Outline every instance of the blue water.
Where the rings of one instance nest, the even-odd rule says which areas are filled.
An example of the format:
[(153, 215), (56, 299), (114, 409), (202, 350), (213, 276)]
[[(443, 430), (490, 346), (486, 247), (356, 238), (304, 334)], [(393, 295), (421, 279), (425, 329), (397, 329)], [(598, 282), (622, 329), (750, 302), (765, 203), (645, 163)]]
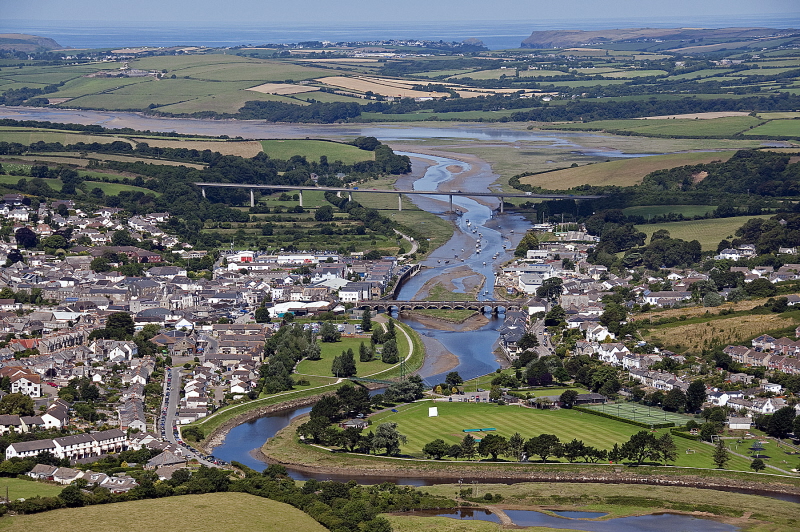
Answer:
[(721, 12), (715, 16), (681, 16), (654, 18), (635, 17), (582, 19), (577, 12), (574, 17), (559, 19), (540, 19), (533, 21), (482, 21), (438, 20), (427, 22), (404, 22), (400, 21), (345, 23), (340, 22), (294, 23), (242, 23), (220, 22), (208, 23), (186, 22), (130, 21), (16, 20), (10, 19), (0, 20), (0, 33), (27, 33), (52, 38), (63, 46), (75, 48), (112, 48), (130, 46), (170, 46), (199, 45), (215, 47), (291, 43), (315, 40), (336, 42), (362, 40), (409, 39), (460, 41), (469, 38), (479, 38), (490, 49), (516, 48), (534, 30), (580, 29), (587, 30), (638, 27), (698, 27), (717, 28), (735, 26), (754, 26), (778, 28), (800, 27), (800, 12), (773, 14), (732, 15)]
[(551, 512), (561, 517), (573, 519), (592, 519), (602, 517), (608, 515), (607, 513), (599, 512), (573, 511), (559, 511), (551, 510)]

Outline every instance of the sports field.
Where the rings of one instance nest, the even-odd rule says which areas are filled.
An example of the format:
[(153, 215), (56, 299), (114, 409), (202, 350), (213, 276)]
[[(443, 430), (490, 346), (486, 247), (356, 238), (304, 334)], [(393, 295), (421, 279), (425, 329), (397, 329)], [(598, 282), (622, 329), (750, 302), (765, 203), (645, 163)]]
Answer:
[(317, 162), (321, 156), (325, 155), (330, 163), (339, 160), (346, 164), (353, 164), (361, 161), (374, 160), (374, 152), (363, 150), (351, 145), (341, 143), (318, 140), (265, 140), (261, 142), (263, 151), (271, 158), (286, 160), (296, 155), (305, 156), (307, 160)]
[(743, 225), (746, 221), (752, 218), (768, 219), (773, 215), (761, 215), (759, 216), (748, 216), (677, 222), (669, 222), (658, 224), (645, 224), (635, 226), (637, 230), (644, 232), (647, 236), (648, 242), (651, 235), (662, 228), (668, 230), (672, 238), (679, 238), (687, 241), (696, 240), (700, 242), (703, 251), (716, 250), (720, 240), (731, 238), (737, 229)]
[[(439, 437), (449, 444), (455, 444), (463, 439), (464, 429), (487, 428), (496, 428), (495, 433), (508, 438), (518, 431), (525, 439), (544, 433), (555, 434), (564, 443), (575, 438), (600, 449), (611, 449), (615, 443), (621, 444), (643, 428), (610, 419), (569, 409), (553, 410), (539, 410), (510, 405), (502, 406), (491, 404), (457, 403), (422, 401), (397, 408), (398, 412), (386, 411), (369, 417), (373, 427), (385, 422), (396, 422), (398, 430), (409, 439), (400, 452), (414, 457), (423, 458), (421, 447)], [(692, 467), (713, 467), (712, 455), (715, 448), (702, 443), (675, 437), (678, 457), (674, 465)], [(748, 470), (750, 461), (742, 458), (732, 458), (727, 469)], [(438, 407), (438, 417), (428, 417), (428, 408), (434, 406)], [(474, 437), (481, 438), (477, 432)]]
[(665, 411), (661, 409), (633, 403), (620, 403), (615, 404), (586, 406), (586, 408), (628, 419), (638, 422), (655, 424), (672, 422), (677, 426), (683, 426), (693, 417)]
[(286, 530), (294, 530), (306, 532), (323, 532), (328, 530), (308, 515), (290, 505), (243, 493), (210, 493), (201, 495), (188, 495), (57, 510), (32, 515), (6, 516), (0, 520), (2, 530), (6, 532), (29, 532), (33, 530), (62, 531), (75, 530), (78, 523), (81, 530), (87, 532), (160, 532), (166, 530), (173, 532), (237, 532), (245, 530), (257, 530), (263, 532), (280, 532)]

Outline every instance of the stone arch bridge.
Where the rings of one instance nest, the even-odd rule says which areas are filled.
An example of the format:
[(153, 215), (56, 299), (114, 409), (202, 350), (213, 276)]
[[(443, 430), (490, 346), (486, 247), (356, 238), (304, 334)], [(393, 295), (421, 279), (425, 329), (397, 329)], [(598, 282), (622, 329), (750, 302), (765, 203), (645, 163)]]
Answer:
[(414, 300), (379, 300), (375, 301), (363, 301), (356, 304), (356, 308), (388, 312), (394, 310), (399, 312), (407, 311), (433, 309), (454, 310), (472, 310), (480, 312), (490, 312), (494, 314), (503, 314), (507, 311), (517, 310), (521, 310), (521, 306), (516, 303), (504, 301), (479, 301), (475, 300), (467, 301), (436, 301)]

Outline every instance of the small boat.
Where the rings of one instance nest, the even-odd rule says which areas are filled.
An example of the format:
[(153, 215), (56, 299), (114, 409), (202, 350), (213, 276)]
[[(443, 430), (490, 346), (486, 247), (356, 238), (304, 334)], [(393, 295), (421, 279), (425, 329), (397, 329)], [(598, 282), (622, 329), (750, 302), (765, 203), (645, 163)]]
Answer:
[(483, 261), (483, 266), (486, 266), (486, 261)]
[(513, 228), (512, 230), (511, 228), (510, 233), (513, 234), (514, 232)]
[(447, 264), (451, 261), (448, 260), (445, 260), (444, 263)]

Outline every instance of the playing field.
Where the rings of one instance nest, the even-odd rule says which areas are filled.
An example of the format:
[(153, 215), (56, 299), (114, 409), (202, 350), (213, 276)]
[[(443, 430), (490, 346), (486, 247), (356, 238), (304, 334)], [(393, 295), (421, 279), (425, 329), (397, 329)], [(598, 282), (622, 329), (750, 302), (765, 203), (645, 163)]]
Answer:
[(242, 493), (211, 493), (200, 495), (189, 495), (59, 510), (30, 515), (2, 517), (2, 531), (13, 532), (29, 532), (35, 530), (62, 532), (74, 530), (78, 522), (84, 532), (160, 532), (166, 530), (173, 532), (237, 532), (245, 530), (257, 530), (263, 532), (280, 532), (286, 530), (321, 532), (328, 530), (308, 515), (290, 505)]
[(655, 424), (672, 422), (677, 426), (683, 426), (693, 417), (665, 411), (661, 409), (633, 403), (617, 403), (619, 404), (596, 405), (584, 407), (590, 409), (628, 419), (638, 422)]
[(751, 218), (767, 219), (773, 215), (761, 215), (759, 216), (749, 216), (678, 222), (670, 222), (658, 224), (646, 224), (634, 226), (640, 231), (646, 233), (648, 241), (651, 235), (656, 231), (662, 229), (668, 230), (672, 238), (678, 238), (688, 241), (699, 240), (703, 251), (716, 250), (720, 240), (732, 238), (735, 231)]
[[(544, 433), (555, 434), (564, 443), (575, 438), (600, 449), (611, 449), (615, 443), (621, 444), (643, 428), (610, 419), (569, 409), (553, 410), (539, 410), (510, 405), (502, 406), (491, 404), (457, 403), (423, 401), (399, 407), (397, 412), (386, 411), (369, 417), (373, 427), (385, 422), (396, 422), (398, 430), (409, 439), (402, 447), (402, 453), (419, 458), (423, 457), (421, 450), (424, 445), (439, 437), (449, 444), (458, 443), (465, 436), (464, 429), (495, 428), (494, 432), (507, 438), (518, 431), (525, 439)], [(692, 467), (713, 467), (712, 456), (714, 447), (702, 443), (675, 437), (678, 457), (674, 465)], [(728, 469), (748, 470), (749, 460), (734, 457), (728, 465)], [(434, 406), (438, 407), (438, 417), (428, 417), (428, 408)], [(481, 433), (474, 433), (474, 438), (479, 439)]]
[(310, 161), (318, 162), (321, 156), (326, 156), (329, 162), (340, 161), (346, 164), (353, 164), (361, 161), (374, 160), (374, 152), (363, 150), (351, 145), (341, 143), (318, 140), (263, 140), (261, 144), (264, 152), (272, 158), (286, 160), (296, 155), (304, 156)]

